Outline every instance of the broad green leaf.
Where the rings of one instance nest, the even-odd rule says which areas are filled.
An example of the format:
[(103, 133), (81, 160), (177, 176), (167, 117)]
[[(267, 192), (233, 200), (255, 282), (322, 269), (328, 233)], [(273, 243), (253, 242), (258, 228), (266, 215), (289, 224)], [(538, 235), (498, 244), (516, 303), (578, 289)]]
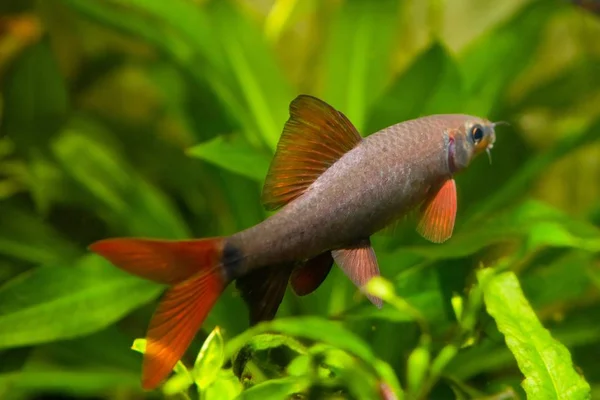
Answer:
[(557, 303), (569, 304), (586, 295), (586, 292), (591, 289), (592, 283), (587, 270), (584, 266), (593, 265), (594, 254), (582, 251), (575, 250), (567, 253), (563, 256), (553, 258), (552, 262), (545, 265), (540, 263), (536, 263), (536, 268), (532, 271), (521, 278), (521, 285), (531, 304), (537, 309)]
[(135, 373), (120, 370), (110, 371), (97, 369), (87, 370), (61, 370), (57, 368), (47, 367), (5, 374), (0, 374), (0, 396), (5, 395), (9, 398), (19, 393), (27, 398), (40, 393), (47, 393), (66, 394), (77, 397), (82, 396), (94, 396), (101, 392), (124, 390), (142, 393), (139, 382), (139, 376)]
[(8, 204), (3, 204), (0, 214), (0, 254), (26, 261), (39, 264), (52, 265), (67, 265), (73, 262), (81, 255), (81, 251), (55, 231), (52, 226), (40, 218)]
[(408, 357), (407, 366), (407, 390), (416, 398), (423, 384), (430, 365), (430, 358), (431, 356), (429, 350), (425, 347), (420, 346), (413, 350)]
[(178, 1), (167, 4), (159, 0), (142, 1), (138, 0), (125, 0), (118, 3), (105, 0), (90, 2), (83, 2), (76, 0), (60, 0), (70, 7), (85, 16), (108, 26), (127, 33), (135, 35), (147, 41), (183, 65), (190, 65), (198, 54), (208, 60), (215, 61), (218, 57), (214, 47), (210, 45), (209, 21), (200, 8), (193, 6), (190, 2)]
[(270, 398), (277, 399), (281, 399), (286, 398), (297, 393), (301, 393), (309, 387), (310, 380), (306, 378), (294, 377), (285, 377), (287, 378), (275, 379), (256, 385), (251, 388), (244, 391), (235, 399), (238, 400), (261, 400)]
[(338, 324), (315, 317), (301, 317), (286, 319), (282, 318), (260, 324), (252, 328), (232, 339), (226, 344), (225, 351), (226, 357), (229, 358), (245, 345), (255, 335), (266, 332), (277, 332), (288, 335), (312, 340), (330, 345), (353, 354), (372, 366), (378, 373), (392, 388), (397, 393), (401, 393), (400, 385), (389, 365), (376, 358), (367, 345), (361, 340)]
[[(63, 132), (53, 145), (53, 149), (64, 169), (88, 196), (90, 206), (100, 207), (104, 214), (110, 217), (111, 222), (132, 235), (161, 237), (175, 239), (180, 239), (190, 236), (187, 227), (172, 204), (164, 194), (148, 183), (127, 164), (118, 153), (108, 146), (93, 139), (93, 135), (102, 130), (92, 126), (82, 125)], [(77, 164), (77, 168), (71, 167)]]
[(543, 107), (558, 111), (562, 111), (583, 102), (593, 101), (594, 96), (600, 86), (600, 75), (596, 73), (600, 68), (600, 61), (596, 60), (583, 60), (571, 66), (557, 76), (548, 81), (543, 83), (526, 93), (523, 97), (513, 104), (507, 105), (516, 111), (526, 109), (532, 107)]
[(465, 257), (474, 253), (494, 243), (521, 241), (525, 251), (529, 251), (546, 246), (583, 249), (589, 251), (600, 251), (600, 230), (585, 221), (572, 218), (558, 210), (538, 201), (528, 200), (512, 209), (507, 210), (502, 213), (487, 219), (484, 223), (472, 224), (467, 228), (460, 229), (445, 245), (433, 245), (407, 247), (395, 253), (394, 257), (403, 257), (403, 253), (417, 254), (431, 260), (436, 260)]
[(3, 113), (3, 120), (0, 126), (0, 137), (8, 135), (17, 146), (18, 151), (25, 154), (46, 144), (58, 130), (66, 117), (68, 106), (67, 92), (65, 87), (65, 83), (48, 40), (42, 40), (25, 50), (12, 69), (13, 73), (3, 79), (3, 95), (5, 102)]
[(206, 339), (196, 359), (192, 372), (195, 381), (200, 390), (206, 389), (208, 387), (215, 381), (224, 361), (224, 342), (219, 327), (216, 327), (209, 335)]
[(88, 256), (75, 266), (69, 267), (40, 267), (31, 272), (17, 278), (0, 288), (0, 348), (5, 348), (44, 343), (61, 339), (73, 338), (98, 331), (117, 321), (131, 311), (154, 298), (160, 291), (160, 286), (127, 274), (113, 267), (107, 262), (95, 256)]
[(419, 117), (427, 113), (447, 113), (459, 111), (462, 98), (460, 78), (455, 62), (441, 44), (435, 43), (417, 57), (413, 62), (373, 104), (367, 126), (367, 131), (372, 132), (410, 119)]
[(233, 374), (231, 370), (220, 370), (218, 373), (217, 378), (203, 393), (206, 399), (223, 400), (230, 400), (236, 398), (241, 392), (243, 388), (238, 378)]
[(247, 346), (251, 347), (253, 351), (264, 350), (281, 346), (285, 346), (298, 353), (302, 354), (306, 352), (306, 347), (292, 337), (286, 335), (272, 334), (267, 333), (265, 334), (260, 334), (253, 337), (248, 341)]
[(276, 0), (265, 19), (264, 28), (264, 33), (267, 39), (271, 42), (275, 42), (279, 40), (284, 30), (314, 10), (316, 1), (314, 0)]
[(207, 142), (194, 146), (187, 151), (188, 155), (202, 159), (210, 163), (240, 175), (244, 176), (262, 183), (266, 177), (270, 162), (269, 156), (257, 149), (245, 144), (239, 140), (232, 141), (220, 136)]
[(527, 300), (524, 296), (516, 276), (511, 272), (500, 273), (496, 275), (493, 269), (485, 269), (478, 272), (478, 280), (483, 289), (485, 305), (488, 312), (495, 320), (500, 331), (504, 334), (507, 345), (515, 357), (521, 371), (526, 379), (521, 383), (530, 398), (559, 399), (590, 399), (590, 386), (585, 380), (574, 368), (570, 353), (565, 346), (552, 337), (549, 331), (543, 327)]
[(545, 26), (556, 13), (560, 9), (555, 1), (533, 1), (528, 3), (510, 19), (495, 29), (479, 37), (459, 55), (461, 69), (466, 82), (466, 86), (469, 93), (469, 100), (464, 112), (476, 115), (487, 116), (490, 112), (502, 99), (502, 94), (506, 87), (520, 73), (531, 64), (541, 40), (541, 36)]
[(433, 268), (408, 268), (398, 273), (394, 263), (399, 259), (395, 253), (383, 252), (379, 258), (381, 265), (394, 266), (386, 271), (388, 275), (395, 276), (393, 283), (394, 287), (393, 292), (402, 296), (398, 297), (392, 294), (391, 298), (387, 300), (382, 309), (377, 309), (370, 303), (365, 303), (355, 309), (348, 310), (343, 314), (344, 318), (353, 319), (367, 318), (388, 320), (394, 322), (418, 321), (422, 323), (424, 319), (428, 321), (443, 321), (445, 317), (444, 310), (445, 306), (438, 275)]
[(358, 359), (341, 350), (332, 347), (328, 345), (317, 344), (310, 349), (315, 361), (320, 361), (319, 370), (319, 374), (320, 382), (326, 385), (328, 380), (332, 384), (338, 380), (343, 386), (349, 388), (343, 392), (349, 391), (354, 398), (364, 399), (378, 396), (380, 391), (380, 383), (378, 379), (372, 372), (369, 365), (361, 364)]
[[(384, 88), (391, 76), (393, 40), (399, 17), (399, 2), (392, 0), (367, 1), (350, 0), (343, 3), (335, 18), (327, 43), (323, 98), (327, 102), (345, 114), (361, 133), (364, 130), (367, 110)], [(405, 99), (409, 102), (413, 99)]]
[(140, 357), (132, 352), (123, 350), (129, 347), (131, 340), (131, 336), (128, 332), (124, 332), (116, 325), (112, 325), (107, 328), (99, 331), (93, 334), (70, 340), (61, 340), (36, 347), (35, 356), (45, 359), (50, 359), (54, 362), (61, 365), (78, 366), (82, 368), (94, 368), (99, 367), (112, 368), (116, 368), (138, 373), (140, 369)]
[(441, 375), (448, 364), (456, 355), (458, 352), (458, 348), (454, 345), (450, 344), (443, 347), (442, 349), (433, 360), (431, 364), (431, 375), (435, 377)]
[(288, 117), (288, 106), (294, 95), (291, 87), (259, 29), (244, 17), (231, 0), (210, 3), (210, 17), (213, 23), (215, 37), (218, 41), (226, 62), (221, 73), (226, 75), (227, 82), (233, 82), (230, 87), (230, 93), (226, 95), (217, 89), (216, 92), (229, 103), (237, 102), (240, 106), (235, 106), (236, 114), (242, 113), (240, 121), (245, 124), (244, 128), (249, 132), (256, 131), (264, 141), (271, 149), (275, 149), (284, 124)]
[(470, 227), (481, 222), (481, 219), (507, 204), (513, 199), (517, 198), (527, 192), (538, 176), (548, 170), (550, 166), (567, 155), (571, 154), (581, 147), (588, 146), (600, 140), (600, 119), (596, 119), (589, 127), (580, 131), (568, 132), (563, 139), (560, 140), (549, 149), (534, 156), (520, 169), (518, 173), (514, 176), (487, 201), (475, 207), (470, 216), (469, 221), (464, 225)]
[(256, 127), (253, 123), (253, 119), (236, 86), (235, 78), (231, 72), (227, 70), (226, 56), (221, 47), (215, 44), (214, 39), (221, 36), (217, 30), (222, 26), (230, 26), (230, 21), (217, 22), (214, 16), (189, 2), (178, 0), (168, 4), (158, 0), (145, 1), (139, 0), (128, 0), (121, 5), (106, 1), (96, 2), (83, 2), (75, 0), (61, 0), (86, 17), (144, 40), (154, 46), (169, 59), (173, 61), (188, 73), (197, 88), (209, 87), (223, 104), (227, 106), (228, 113), (236, 118), (248, 131), (250, 138), (257, 139)]

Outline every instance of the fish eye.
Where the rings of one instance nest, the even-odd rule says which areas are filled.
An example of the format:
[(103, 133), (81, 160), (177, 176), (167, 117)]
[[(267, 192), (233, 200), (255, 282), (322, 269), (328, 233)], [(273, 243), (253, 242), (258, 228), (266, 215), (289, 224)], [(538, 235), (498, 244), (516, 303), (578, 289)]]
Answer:
[(476, 124), (471, 129), (471, 136), (474, 143), (475, 144), (477, 144), (483, 139), (484, 135), (484, 131), (482, 127), (480, 125)]

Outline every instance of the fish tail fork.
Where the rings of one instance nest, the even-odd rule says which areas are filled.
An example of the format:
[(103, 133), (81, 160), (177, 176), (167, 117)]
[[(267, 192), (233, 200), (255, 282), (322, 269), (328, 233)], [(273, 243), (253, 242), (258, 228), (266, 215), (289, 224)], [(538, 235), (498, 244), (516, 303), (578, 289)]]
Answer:
[(223, 260), (226, 252), (226, 239), (217, 237), (204, 239), (174, 241), (131, 238), (118, 238), (102, 240), (91, 244), (90, 250), (104, 257), (117, 267), (140, 277), (170, 286), (162, 298), (152, 317), (147, 333), (147, 341), (142, 370), (142, 387), (147, 390), (154, 389), (167, 377), (176, 363), (183, 355), (215, 303), (230, 281)]

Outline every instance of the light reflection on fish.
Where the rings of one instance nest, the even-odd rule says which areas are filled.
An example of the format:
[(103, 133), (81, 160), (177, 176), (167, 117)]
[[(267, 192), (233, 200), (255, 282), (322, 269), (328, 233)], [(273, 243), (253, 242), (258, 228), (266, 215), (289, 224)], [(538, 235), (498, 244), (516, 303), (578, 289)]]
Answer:
[[(357, 287), (362, 288), (371, 277), (380, 275), (375, 253), (370, 244), (370, 237), (414, 209), (421, 213), (416, 231), (432, 242), (444, 242), (452, 235), (457, 207), (456, 187), (453, 175), (467, 167), (475, 156), (490, 149), (495, 141), (494, 123), (474, 116), (454, 114), (428, 116), (400, 123), (363, 138), (343, 114), (315, 97), (300, 95), (290, 104), (290, 117), (285, 125), (262, 192), (262, 201), (267, 209), (280, 211), (258, 224), (231, 236), (192, 240), (172, 241), (132, 238), (101, 239), (89, 248), (129, 273), (170, 286), (152, 318), (147, 335), (147, 346), (143, 364), (142, 384), (145, 389), (153, 389), (166, 377), (183, 354), (223, 290), (234, 280), (249, 308), (251, 324), (274, 318), (289, 282), (295, 294), (306, 295), (315, 290), (326, 278), (334, 261)], [(368, 295), (370, 301), (378, 307), (382, 305), (381, 299)]]

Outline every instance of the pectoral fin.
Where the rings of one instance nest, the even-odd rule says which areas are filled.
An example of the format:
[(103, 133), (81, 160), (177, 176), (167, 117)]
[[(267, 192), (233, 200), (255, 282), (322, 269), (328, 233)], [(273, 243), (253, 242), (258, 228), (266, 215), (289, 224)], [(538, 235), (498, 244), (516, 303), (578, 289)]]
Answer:
[[(372, 277), (380, 275), (375, 253), (368, 238), (351, 247), (332, 251), (333, 258), (338, 265), (357, 287), (363, 290), (363, 287)], [(382, 306), (382, 300), (376, 296), (366, 295), (371, 302), (380, 309)]]
[(417, 227), (417, 232), (425, 238), (435, 243), (441, 243), (447, 240), (451, 237), (453, 231), (457, 209), (457, 202), (456, 185), (454, 179), (450, 179), (445, 182), (437, 192), (423, 204), (419, 223)]

